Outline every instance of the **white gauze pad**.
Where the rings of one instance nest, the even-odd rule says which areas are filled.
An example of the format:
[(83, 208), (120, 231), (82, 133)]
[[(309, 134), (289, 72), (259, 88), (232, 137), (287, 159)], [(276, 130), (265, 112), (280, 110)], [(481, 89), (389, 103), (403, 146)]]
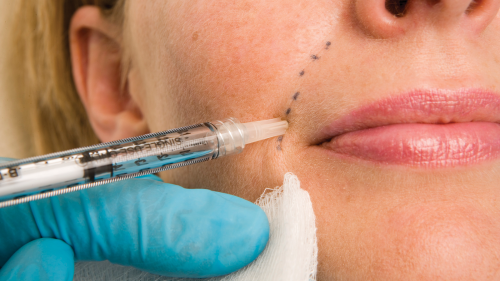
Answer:
[(316, 233), (315, 217), (309, 195), (306, 191), (300, 188), (300, 183), (297, 177), (289, 172), (285, 177), (283, 186), (275, 189), (267, 189), (261, 197), (255, 202), (266, 212), (270, 225), (270, 239), (262, 254), (253, 262), (237, 272), (221, 277), (201, 279), (171, 278), (150, 274), (134, 268), (117, 265), (106, 262), (80, 262), (75, 265), (75, 280), (152, 280), (175, 281), (201, 280), (210, 281), (246, 281), (265, 280), (307, 281), (316, 280), (317, 264), (317, 255), (318, 251)]

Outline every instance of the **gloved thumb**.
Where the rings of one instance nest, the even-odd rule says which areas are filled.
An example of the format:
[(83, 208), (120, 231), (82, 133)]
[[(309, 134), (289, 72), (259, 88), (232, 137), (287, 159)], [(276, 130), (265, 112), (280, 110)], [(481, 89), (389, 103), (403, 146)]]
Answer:
[(72, 248), (64, 242), (56, 239), (43, 238), (32, 241), (20, 248), (7, 262), (0, 271), (0, 281), (13, 280), (39, 280), (43, 281), (54, 280), (73, 280), (74, 270), (74, 254)]

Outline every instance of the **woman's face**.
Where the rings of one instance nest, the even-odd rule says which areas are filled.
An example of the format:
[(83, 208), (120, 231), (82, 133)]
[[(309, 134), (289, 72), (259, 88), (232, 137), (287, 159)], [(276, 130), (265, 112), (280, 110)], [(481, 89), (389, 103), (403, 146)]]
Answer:
[(311, 197), (317, 218), (319, 246), (319, 280), (454, 280), (500, 278), (500, 88), (500, 0), (420, 0), (410, 1), (402, 15), (394, 16), (383, 0), (275, 0), (271, 1), (255, 0), (222, 1), (218, 0), (162, 1), (130, 0), (128, 8), (128, 41), (132, 62), (131, 91), (147, 121), (151, 132), (230, 117), (246, 122), (282, 117), (289, 121), (290, 126), (285, 136), (249, 145), (242, 154), (169, 172), (164, 175), (166, 181), (190, 188), (203, 188), (230, 193), (253, 201), (267, 188), (281, 185), (285, 172), (294, 172)]

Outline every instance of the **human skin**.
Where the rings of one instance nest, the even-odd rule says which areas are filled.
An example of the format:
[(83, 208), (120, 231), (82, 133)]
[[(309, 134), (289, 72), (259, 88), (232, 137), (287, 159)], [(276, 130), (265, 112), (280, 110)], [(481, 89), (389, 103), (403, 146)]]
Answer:
[[(75, 79), (93, 127), (102, 141), (106, 141), (229, 117), (245, 122), (281, 117), (289, 121), (290, 127), (282, 139), (275, 138), (247, 146), (242, 154), (167, 172), (162, 175), (165, 181), (189, 188), (204, 188), (233, 194), (252, 201), (258, 198), (265, 189), (281, 185), (285, 172), (294, 172), (311, 197), (316, 215), (319, 250), (318, 280), (497, 280), (500, 276), (500, 162), (495, 159), (467, 165), (428, 168), (412, 165), (380, 163), (332, 153), (318, 137), (325, 127), (355, 110), (384, 99), (393, 98), (414, 90), (437, 89), (442, 92), (467, 89), (484, 89), (500, 96), (500, 0), (478, 1), (478, 6), (463, 0), (410, 1), (404, 16), (397, 18), (388, 12), (382, 0), (323, 0), (223, 1), (207, 0), (149, 1), (129, 0), (126, 11), (128, 25), (121, 31), (98, 17), (92, 8), (80, 9), (72, 21), (72, 45)], [(82, 75), (82, 68), (91, 73), (93, 64), (102, 67), (101, 55), (109, 53), (101, 40), (114, 42), (115, 47), (126, 51), (131, 63), (127, 73), (125, 93), (114, 95), (98, 85), (109, 85), (102, 78)], [(111, 71), (105, 79), (117, 81), (118, 71)]]

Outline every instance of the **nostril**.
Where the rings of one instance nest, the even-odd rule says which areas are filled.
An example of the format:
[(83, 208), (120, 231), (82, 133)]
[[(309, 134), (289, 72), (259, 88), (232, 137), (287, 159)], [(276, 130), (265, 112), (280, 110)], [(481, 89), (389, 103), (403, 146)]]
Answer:
[(480, 6), (480, 2), (482, 1), (479, 0), (472, 0), (466, 11), (466, 14), (469, 14), (475, 10), (476, 10), (477, 7)]
[(385, 4), (385, 8), (392, 14), (397, 17), (402, 17), (404, 16), (406, 11), (407, 5), (408, 0), (386, 0)]

